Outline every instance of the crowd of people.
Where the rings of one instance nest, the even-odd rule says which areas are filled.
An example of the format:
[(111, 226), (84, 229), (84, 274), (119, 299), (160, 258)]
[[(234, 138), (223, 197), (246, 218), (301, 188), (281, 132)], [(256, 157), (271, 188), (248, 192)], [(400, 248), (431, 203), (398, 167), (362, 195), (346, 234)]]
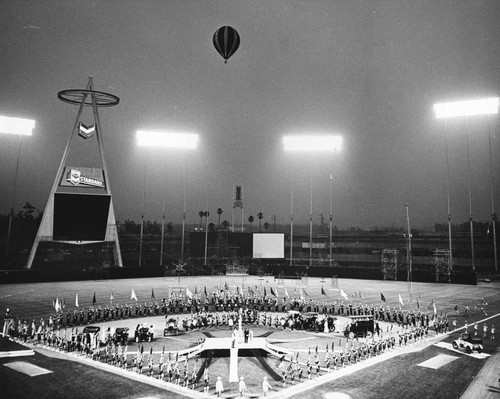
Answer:
[[(165, 353), (165, 347), (159, 356), (152, 351), (145, 356), (142, 345), (138, 345), (136, 353), (129, 353), (127, 342), (113, 340), (111, 335), (104, 341), (90, 332), (78, 331), (79, 326), (119, 319), (164, 315), (167, 319), (172, 317), (178, 319), (183, 314), (182, 328), (187, 332), (197, 329), (222, 327), (234, 331), (239, 323), (247, 325), (281, 329), (303, 329), (328, 332), (330, 328), (323, 330), (316, 325), (331, 327), (327, 322), (335, 316), (370, 316), (374, 321), (376, 327), (372, 335), (354, 339), (339, 340), (338, 346), (327, 346), (322, 360), (317, 347), (313, 355), (310, 349), (306, 359), (299, 359), (299, 351), (289, 359), (280, 359), (275, 366), (276, 372), (281, 376), (283, 387), (328, 373), (390, 350), (414, 343), (427, 337), (431, 328), (438, 334), (448, 332), (450, 328), (449, 317), (418, 309), (410, 310), (385, 306), (377, 307), (336, 300), (332, 301), (317, 301), (300, 297), (252, 297), (239, 294), (229, 295), (214, 291), (213, 295), (203, 299), (172, 294), (168, 299), (141, 304), (108, 305), (62, 311), (50, 315), (47, 320), (43, 318), (30, 322), (14, 317), (8, 309), (4, 318), (4, 333), (18, 340), (34, 345), (41, 345), (61, 351), (78, 353), (89, 358), (186, 388), (208, 392), (212, 385), (218, 395), (222, 392), (223, 383), (220, 377), (211, 385), (208, 368), (198, 367), (198, 359), (190, 369), (187, 356), (181, 360), (171, 352)], [(475, 323), (470, 327), (466, 322), (465, 331), (472, 329), (472, 334), (487, 336), (488, 326)], [(453, 330), (457, 328), (456, 314), (450, 315)], [(379, 322), (391, 323), (385, 332), (379, 326)], [(265, 378), (262, 387), (265, 395), (270, 386)], [(495, 329), (493, 324), (489, 330), (491, 339), (495, 339)], [(244, 381), (240, 381), (239, 387), (245, 387)], [(71, 327), (71, 334), (66, 332)]]
[[(318, 331), (334, 331), (333, 316), (355, 316), (364, 315), (371, 316), (374, 320), (412, 326), (423, 325), (447, 328), (448, 315), (440, 316), (429, 310), (400, 308), (385, 306), (377, 306), (341, 300), (319, 301), (300, 296), (283, 297), (255, 295), (255, 290), (251, 296), (242, 290), (234, 291), (214, 289), (211, 295), (205, 291), (205, 295), (198, 293), (193, 296), (188, 296), (182, 293), (171, 293), (168, 298), (141, 303), (110, 304), (76, 308), (72, 309), (64, 308), (49, 315), (47, 319), (25, 320), (12, 316), (8, 330), (13, 334), (32, 336), (39, 331), (82, 326), (116, 320), (157, 316), (173, 317), (181, 315), (191, 315), (187, 320), (186, 329), (223, 325), (227, 325), (232, 315), (240, 309), (245, 309), (243, 320), (244, 324), (259, 325)], [(293, 315), (283, 316), (290, 311), (298, 312)], [(328, 326), (325, 330), (325, 319)]]
[[(73, 352), (96, 361), (102, 362), (134, 372), (156, 378), (175, 385), (194, 390), (200, 389), (207, 393), (210, 388), (209, 369), (198, 367), (198, 358), (190, 368), (187, 356), (180, 356), (164, 350), (160, 355), (154, 354), (152, 348), (148, 355), (144, 354), (143, 346), (139, 345), (136, 353), (129, 353), (127, 344), (116, 343), (111, 339), (102, 347), (94, 344), (95, 340), (91, 333), (79, 333), (75, 327), (69, 337), (60, 329), (47, 330), (45, 334), (39, 333), (25, 341), (34, 345), (41, 345), (61, 351), (68, 352)], [(424, 326), (401, 326), (396, 335), (376, 336), (369, 340), (346, 340), (345, 346), (340, 342), (336, 349), (333, 344), (324, 351), (324, 358), (320, 359), (320, 353), (317, 347), (313, 354), (310, 350), (305, 361), (299, 362), (299, 351), (296, 356), (289, 359), (282, 358), (275, 365), (276, 372), (281, 375), (283, 387), (292, 384), (317, 377), (325, 373), (331, 372), (370, 357), (379, 355), (385, 351), (394, 349), (397, 345), (402, 346), (424, 339), (428, 333), (428, 329)], [(269, 384), (266, 378), (263, 382), (263, 387)], [(218, 380), (220, 389), (222, 382), (219, 376)], [(216, 389), (217, 384), (212, 388)]]

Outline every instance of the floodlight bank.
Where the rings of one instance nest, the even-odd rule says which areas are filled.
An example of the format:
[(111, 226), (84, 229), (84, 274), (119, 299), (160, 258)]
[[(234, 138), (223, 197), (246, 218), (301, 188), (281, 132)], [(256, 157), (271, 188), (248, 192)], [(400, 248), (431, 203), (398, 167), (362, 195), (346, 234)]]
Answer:
[(143, 131), (137, 131), (137, 142), (139, 146), (152, 146), (156, 147), (179, 148), (193, 149), (196, 148), (199, 136), (197, 134), (185, 133), (159, 132)]
[(497, 114), (499, 106), (499, 98), (497, 97), (491, 98), (443, 103), (436, 103), (433, 108), (437, 118), (446, 118), (464, 116), (469, 116), (489, 114)]
[(32, 131), (35, 126), (35, 121), (30, 119), (19, 118), (13, 117), (0, 116), (0, 133), (9, 134), (25, 135), (30, 136), (32, 135)]

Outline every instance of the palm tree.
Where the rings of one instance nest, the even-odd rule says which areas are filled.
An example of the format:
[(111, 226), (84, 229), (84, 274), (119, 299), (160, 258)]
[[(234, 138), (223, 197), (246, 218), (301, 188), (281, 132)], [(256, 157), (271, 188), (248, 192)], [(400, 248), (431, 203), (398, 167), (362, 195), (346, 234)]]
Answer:
[(248, 219), (249, 224), (250, 222), (250, 231), (252, 231), (252, 223), (254, 222), (254, 218), (253, 216), (249, 216)]
[(261, 222), (264, 216), (262, 212), (259, 212), (257, 215), (258, 220), (259, 218), (259, 232), (261, 232)]
[(220, 228), (220, 221), (221, 215), (223, 212), (222, 208), (218, 208), (217, 210), (218, 218), (218, 231)]

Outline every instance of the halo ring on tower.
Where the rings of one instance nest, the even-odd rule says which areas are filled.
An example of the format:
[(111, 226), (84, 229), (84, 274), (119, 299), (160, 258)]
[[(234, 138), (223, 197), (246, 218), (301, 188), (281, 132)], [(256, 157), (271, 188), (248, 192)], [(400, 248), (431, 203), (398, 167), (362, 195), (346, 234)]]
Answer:
[(84, 89), (68, 89), (59, 92), (57, 96), (61, 101), (72, 104), (81, 105), (83, 101), (83, 106), (93, 106), (92, 98), (95, 100), (95, 105), (99, 107), (110, 107), (119, 104), (120, 99), (116, 96), (109, 93), (99, 91)]

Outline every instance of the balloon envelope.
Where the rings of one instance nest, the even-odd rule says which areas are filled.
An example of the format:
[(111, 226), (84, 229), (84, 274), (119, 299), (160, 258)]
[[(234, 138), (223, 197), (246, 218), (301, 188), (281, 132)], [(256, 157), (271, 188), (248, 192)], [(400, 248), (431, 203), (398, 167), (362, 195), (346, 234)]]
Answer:
[(218, 52), (224, 59), (226, 63), (229, 58), (236, 52), (240, 44), (240, 38), (238, 32), (233, 28), (229, 26), (223, 26), (216, 30), (213, 37), (213, 44), (215, 48)]

